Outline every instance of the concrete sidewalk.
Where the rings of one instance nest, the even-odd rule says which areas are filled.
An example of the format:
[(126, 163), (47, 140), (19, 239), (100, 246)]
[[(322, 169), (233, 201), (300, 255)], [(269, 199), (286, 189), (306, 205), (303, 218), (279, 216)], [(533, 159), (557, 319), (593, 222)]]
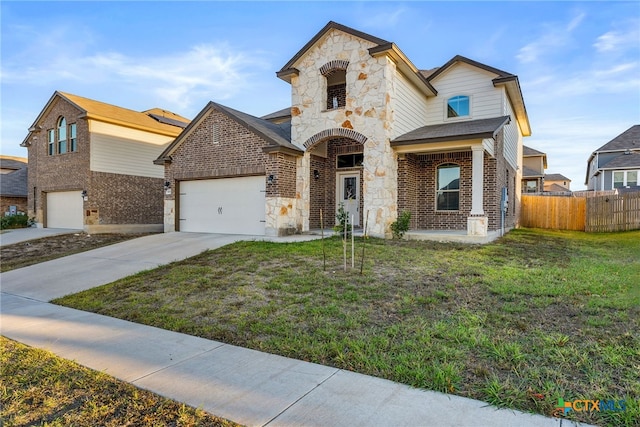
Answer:
[[(48, 299), (109, 282), (142, 270), (199, 253), (206, 249), (253, 237), (170, 233), (148, 236), (33, 266), (0, 274), (2, 286), (0, 317), (2, 335), (31, 346), (49, 350), (60, 356), (171, 398), (246, 425), (303, 426), (338, 426), (347, 425), (380, 426), (564, 426), (575, 425), (566, 421), (509, 410), (499, 410), (483, 402), (414, 388), (382, 379), (238, 347), (50, 304)], [(314, 237), (299, 236), (278, 241), (290, 241)]]

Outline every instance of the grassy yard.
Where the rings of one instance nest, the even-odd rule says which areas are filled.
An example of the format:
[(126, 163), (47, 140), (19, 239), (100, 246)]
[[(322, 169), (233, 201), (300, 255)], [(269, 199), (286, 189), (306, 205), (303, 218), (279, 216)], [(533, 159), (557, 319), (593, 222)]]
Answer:
[[(364, 270), (342, 271), (342, 241), (338, 238), (326, 239), (327, 269), (323, 272), (322, 241), (284, 244), (261, 242), (238, 243), (56, 301), (61, 304), (220, 341), (377, 376), (419, 387), (480, 399), (501, 406), (552, 416), (559, 401), (625, 399), (625, 411), (569, 412), (568, 418), (604, 425), (640, 425), (640, 232), (593, 234), (516, 229), (498, 242), (484, 246), (367, 239)], [(363, 242), (357, 239), (357, 265)]]
[(235, 424), (202, 411), (139, 389), (131, 385), (57, 357), (46, 351), (31, 348), (0, 336), (0, 426), (29, 426), (34, 425), (57, 426), (114, 426), (137, 425), (170, 426), (202, 426), (231, 427)]

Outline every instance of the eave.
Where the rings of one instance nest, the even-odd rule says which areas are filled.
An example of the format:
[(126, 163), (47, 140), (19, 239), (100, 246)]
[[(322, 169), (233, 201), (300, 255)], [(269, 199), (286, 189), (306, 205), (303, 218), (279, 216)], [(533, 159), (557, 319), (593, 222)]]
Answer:
[(437, 91), (419, 71), (419, 70), (394, 43), (388, 43), (386, 44), (377, 46), (369, 49), (369, 54), (374, 58), (385, 55), (394, 61), (398, 69), (426, 96), (437, 96)]

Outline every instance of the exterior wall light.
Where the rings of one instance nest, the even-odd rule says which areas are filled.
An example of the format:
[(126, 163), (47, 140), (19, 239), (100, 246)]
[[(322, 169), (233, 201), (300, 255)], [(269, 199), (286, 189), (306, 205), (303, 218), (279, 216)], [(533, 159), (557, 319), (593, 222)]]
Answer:
[(164, 190), (165, 194), (170, 195), (171, 193), (171, 182), (169, 181), (165, 181), (164, 184)]
[(267, 184), (271, 185), (272, 184), (274, 183), (275, 179), (274, 175), (272, 174), (270, 174), (267, 178)]
[(319, 171), (316, 168), (313, 172), (314, 179), (317, 180), (319, 179), (320, 175)]
[(88, 195), (87, 190), (82, 190), (81, 195), (81, 196), (83, 199), (83, 201), (88, 201)]

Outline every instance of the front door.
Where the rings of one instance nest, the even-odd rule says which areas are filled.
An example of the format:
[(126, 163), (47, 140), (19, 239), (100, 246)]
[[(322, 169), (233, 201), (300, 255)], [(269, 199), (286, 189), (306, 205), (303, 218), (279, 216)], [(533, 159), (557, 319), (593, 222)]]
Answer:
[(359, 216), (360, 194), (359, 173), (338, 173), (337, 176), (338, 189), (337, 193), (337, 204), (336, 211), (340, 206), (342, 204), (349, 215), (350, 222), (353, 215), (353, 226), (360, 226)]

